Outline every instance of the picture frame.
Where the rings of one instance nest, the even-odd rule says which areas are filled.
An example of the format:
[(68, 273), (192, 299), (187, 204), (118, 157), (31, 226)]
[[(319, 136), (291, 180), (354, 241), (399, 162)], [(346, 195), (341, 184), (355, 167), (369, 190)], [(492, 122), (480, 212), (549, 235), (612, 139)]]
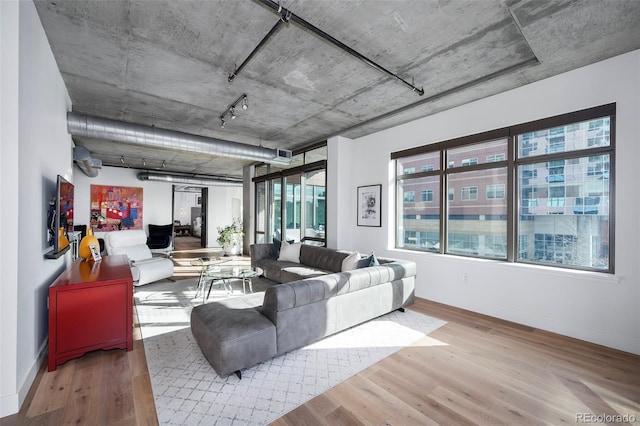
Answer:
[(92, 256), (94, 262), (98, 262), (102, 260), (102, 256), (101, 256), (99, 248), (95, 245), (94, 244), (90, 244), (89, 246)]
[(381, 215), (382, 211), (381, 196), (381, 184), (374, 185), (362, 186), (357, 187), (357, 226), (376, 227), (381, 227)]

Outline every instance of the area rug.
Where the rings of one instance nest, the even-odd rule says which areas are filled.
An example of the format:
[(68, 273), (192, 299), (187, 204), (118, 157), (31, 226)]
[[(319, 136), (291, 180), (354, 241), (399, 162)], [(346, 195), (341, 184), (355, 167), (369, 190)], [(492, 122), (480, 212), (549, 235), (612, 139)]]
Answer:
[[(241, 381), (235, 375), (219, 377), (202, 354), (190, 331), (189, 321), (191, 308), (203, 302), (201, 297), (195, 298), (197, 278), (175, 282), (163, 282), (135, 288), (135, 300), (160, 425), (265, 425), (300, 405), (440, 327), (445, 322), (408, 310), (403, 313), (397, 311), (334, 335), (308, 346), (283, 355), (243, 371)], [(215, 288), (208, 301), (241, 295), (240, 286), (230, 294), (223, 288)], [(254, 280), (254, 291), (264, 290), (267, 285), (264, 280)]]

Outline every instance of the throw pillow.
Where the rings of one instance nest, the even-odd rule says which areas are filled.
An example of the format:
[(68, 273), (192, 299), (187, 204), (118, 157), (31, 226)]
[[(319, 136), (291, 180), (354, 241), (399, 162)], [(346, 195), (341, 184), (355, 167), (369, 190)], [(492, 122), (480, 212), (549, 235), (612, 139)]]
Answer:
[(376, 257), (374, 252), (373, 251), (370, 255), (363, 258), (359, 260), (357, 264), (357, 268), (363, 268), (371, 266), (376, 266), (380, 265), (380, 264)]
[[(273, 238), (273, 244), (270, 251), (270, 257), (274, 259), (278, 259), (280, 252), (281, 245), (281, 241), (277, 238)], [(287, 240), (287, 242), (291, 244), (292, 242), (293, 244), (294, 240)]]
[(281, 245), (281, 240), (277, 239), (278, 238), (273, 238), (273, 244), (271, 248), (270, 255), (271, 258), (276, 259), (279, 257)]
[(289, 243), (284, 240), (281, 244), (280, 253), (278, 259), (280, 261), (288, 261), (296, 263), (300, 263), (300, 251), (302, 243), (301, 242), (295, 243)]
[(368, 255), (370, 256), (366, 256), (360, 259), (357, 264), (357, 269), (368, 267), (369, 267), (371, 263), (372, 255)]
[(343, 260), (341, 270), (342, 272), (357, 269), (358, 263), (360, 259), (360, 253), (356, 251), (348, 256)]

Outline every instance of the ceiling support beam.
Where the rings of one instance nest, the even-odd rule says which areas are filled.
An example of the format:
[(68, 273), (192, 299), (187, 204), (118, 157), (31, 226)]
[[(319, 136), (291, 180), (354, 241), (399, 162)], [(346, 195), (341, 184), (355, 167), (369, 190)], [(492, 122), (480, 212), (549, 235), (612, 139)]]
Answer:
[(282, 24), (291, 20), (349, 54), (375, 69), (397, 80), (407, 86), (414, 92), (421, 96), (424, 95), (424, 88), (419, 88), (409, 82), (353, 49), (307, 21), (272, 0), (256, 0), (270, 8), (280, 15), (280, 19), (245, 60), (234, 72), (229, 74), (228, 81), (231, 82), (254, 55), (279, 28)]

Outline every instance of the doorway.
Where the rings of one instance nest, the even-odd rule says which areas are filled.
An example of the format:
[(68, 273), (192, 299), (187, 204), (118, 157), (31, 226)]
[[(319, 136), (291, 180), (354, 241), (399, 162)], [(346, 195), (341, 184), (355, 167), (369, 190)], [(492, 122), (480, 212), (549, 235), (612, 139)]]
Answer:
[(206, 209), (208, 194), (208, 188), (204, 187), (177, 185), (173, 185), (173, 214), (174, 232), (175, 238), (189, 237), (194, 239), (198, 239), (201, 247), (206, 247), (207, 236), (206, 215)]

